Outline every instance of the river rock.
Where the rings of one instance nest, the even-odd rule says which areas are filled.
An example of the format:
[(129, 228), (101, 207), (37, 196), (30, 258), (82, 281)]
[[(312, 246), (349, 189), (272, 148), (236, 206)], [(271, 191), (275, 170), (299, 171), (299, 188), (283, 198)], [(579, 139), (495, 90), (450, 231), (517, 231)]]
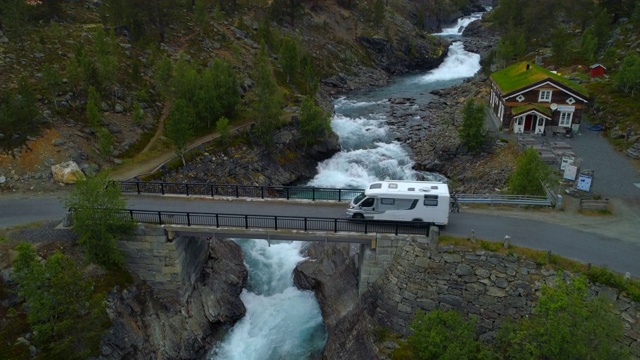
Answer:
[(67, 162), (51, 166), (51, 172), (53, 176), (53, 180), (58, 183), (68, 184), (72, 184), (85, 179), (85, 175), (79, 167), (77, 163), (73, 161), (69, 161)]
[(60, 146), (64, 145), (67, 142), (64, 140), (59, 138), (55, 138), (57, 139), (52, 140), (52, 145), (57, 147)]
[(299, 264), (294, 271), (294, 283), (301, 289), (313, 290), (322, 310), (323, 318), (329, 334), (323, 356), (327, 359), (376, 359), (376, 348), (367, 335), (371, 332), (372, 324), (365, 312), (365, 307), (359, 302), (357, 272), (355, 264), (355, 259), (350, 257), (349, 252), (350, 247), (346, 244), (337, 244), (327, 245), (315, 243), (308, 248), (306, 255), (308, 260)]

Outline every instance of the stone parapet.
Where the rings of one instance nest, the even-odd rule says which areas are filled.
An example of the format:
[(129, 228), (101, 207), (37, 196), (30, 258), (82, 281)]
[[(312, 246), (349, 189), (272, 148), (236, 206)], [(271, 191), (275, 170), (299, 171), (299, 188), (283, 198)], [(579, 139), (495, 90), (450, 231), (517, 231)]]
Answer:
[(208, 256), (208, 250), (207, 239), (198, 237), (190, 237), (180, 236), (169, 240), (164, 226), (138, 225), (132, 235), (119, 241), (118, 246), (125, 255), (127, 269), (153, 288), (157, 296), (164, 300), (184, 303), (191, 292), (204, 263)]

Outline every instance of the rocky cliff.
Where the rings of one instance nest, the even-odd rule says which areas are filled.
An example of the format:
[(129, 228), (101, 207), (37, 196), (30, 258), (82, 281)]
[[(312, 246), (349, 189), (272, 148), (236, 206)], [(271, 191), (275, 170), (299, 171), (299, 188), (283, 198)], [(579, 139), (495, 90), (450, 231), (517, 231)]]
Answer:
[(210, 242), (208, 259), (191, 294), (185, 303), (162, 301), (154, 294), (154, 290), (141, 283), (121, 291), (113, 290), (108, 299), (108, 313), (113, 325), (101, 344), (101, 359), (149, 359), (153, 358), (172, 359), (186, 359), (203, 358), (205, 354), (215, 343), (215, 335), (225, 327), (231, 325), (245, 314), (245, 308), (239, 296), (247, 280), (247, 271), (243, 262), (243, 255), (239, 246), (231, 241)]

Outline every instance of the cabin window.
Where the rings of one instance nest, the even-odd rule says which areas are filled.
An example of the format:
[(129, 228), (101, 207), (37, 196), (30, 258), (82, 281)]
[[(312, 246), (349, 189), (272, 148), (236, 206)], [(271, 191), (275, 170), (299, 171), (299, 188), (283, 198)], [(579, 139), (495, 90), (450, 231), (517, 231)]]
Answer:
[(501, 121), (503, 120), (504, 110), (504, 105), (501, 103), (500, 102), (498, 116)]
[(539, 94), (539, 98), (538, 102), (551, 102), (552, 91), (550, 90), (540, 90)]
[(572, 105), (576, 102), (573, 97), (571, 97), (567, 99), (566, 102), (567, 104)]
[(382, 187), (382, 183), (374, 183), (369, 186), (369, 189), (381, 189)]
[(380, 204), (383, 205), (395, 205), (395, 199), (393, 198), (381, 198), (380, 200)]
[(515, 99), (519, 102), (523, 102), (525, 99), (526, 98), (522, 95), (520, 95)]
[(424, 206), (438, 206), (438, 196), (436, 195), (424, 195)]
[(569, 127), (571, 125), (573, 112), (561, 112), (560, 115), (559, 122), (559, 126), (565, 127)]

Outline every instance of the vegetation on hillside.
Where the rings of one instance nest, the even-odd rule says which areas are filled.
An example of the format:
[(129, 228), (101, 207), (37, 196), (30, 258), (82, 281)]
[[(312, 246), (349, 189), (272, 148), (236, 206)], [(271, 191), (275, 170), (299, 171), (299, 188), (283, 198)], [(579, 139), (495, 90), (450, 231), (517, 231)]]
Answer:
[(49, 358), (85, 359), (90, 355), (98, 353), (99, 341), (105, 329), (110, 323), (105, 310), (104, 294), (94, 293), (93, 282), (86, 278), (71, 258), (58, 251), (55, 252), (44, 261), (39, 261), (32, 245), (25, 243), (17, 245), (18, 255), (14, 263), (15, 277), (20, 286), (20, 294), (24, 299), (27, 309), (27, 318), (34, 335), (33, 343)]
[(452, 310), (446, 311), (438, 309), (427, 312), (416, 312), (411, 325), (412, 333), (393, 354), (394, 359), (571, 359), (628, 359), (629, 354), (622, 344), (622, 320), (615, 312), (613, 304), (604, 297), (589, 297), (586, 279), (582, 277), (574, 277), (564, 282), (562, 273), (558, 273), (558, 279), (554, 286), (544, 286), (531, 316), (518, 320), (511, 320), (502, 324), (493, 343), (483, 343), (478, 340), (476, 333), (476, 323), (473, 317), (465, 321), (460, 314)]
[(73, 221), (73, 231), (79, 235), (79, 243), (82, 247), (88, 260), (109, 268), (119, 268), (123, 266), (124, 257), (117, 246), (117, 241), (124, 235), (131, 233), (133, 229), (133, 222), (127, 217), (122, 217), (122, 212), (126, 207), (126, 202), (121, 195), (119, 186), (110, 183), (106, 173), (90, 176), (85, 180), (78, 183), (65, 201), (66, 207), (73, 209), (72, 215)]
[(526, 148), (519, 156), (516, 161), (516, 165), (514, 170), (509, 176), (507, 180), (507, 189), (510, 194), (521, 195), (545, 195), (543, 184), (547, 184), (551, 174), (551, 169), (539, 156), (538, 152), (532, 148)]

